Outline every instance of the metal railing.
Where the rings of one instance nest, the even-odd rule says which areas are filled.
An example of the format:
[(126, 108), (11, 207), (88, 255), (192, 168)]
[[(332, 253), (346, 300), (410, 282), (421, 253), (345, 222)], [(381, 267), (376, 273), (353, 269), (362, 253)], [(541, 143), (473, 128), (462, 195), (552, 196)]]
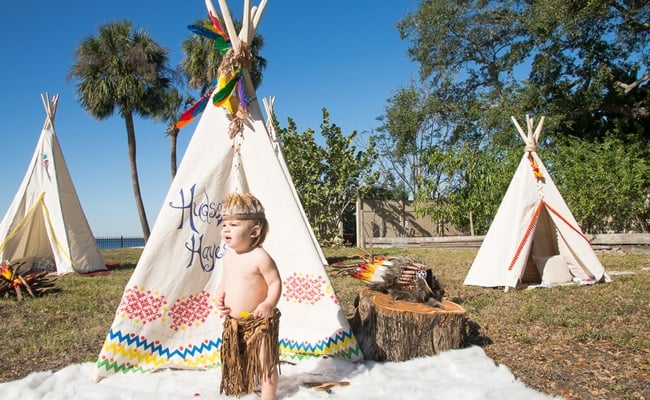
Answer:
[(97, 245), (99, 249), (109, 249), (131, 247), (140, 247), (144, 246), (144, 238), (135, 236), (107, 236), (105, 237), (97, 237), (95, 238)]

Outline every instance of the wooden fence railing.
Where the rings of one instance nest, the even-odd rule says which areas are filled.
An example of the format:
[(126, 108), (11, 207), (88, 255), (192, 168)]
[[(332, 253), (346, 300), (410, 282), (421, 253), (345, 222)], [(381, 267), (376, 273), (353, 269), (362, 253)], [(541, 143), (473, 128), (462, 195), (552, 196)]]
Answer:
[[(483, 240), (484, 236), (449, 236), (445, 237), (407, 237), (385, 238), (366, 238), (365, 247), (429, 247), (452, 248), (479, 248)], [(610, 251), (619, 249), (624, 251), (637, 252), (650, 252), (650, 233), (640, 233), (636, 234), (605, 234), (585, 235), (590, 239), (592, 246), (595, 250)]]

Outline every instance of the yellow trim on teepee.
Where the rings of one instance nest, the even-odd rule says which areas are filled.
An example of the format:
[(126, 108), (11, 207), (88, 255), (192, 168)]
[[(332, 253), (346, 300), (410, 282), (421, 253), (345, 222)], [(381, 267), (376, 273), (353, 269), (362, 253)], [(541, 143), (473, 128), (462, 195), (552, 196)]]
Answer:
[(37, 205), (41, 202), (44, 195), (44, 191), (39, 197), (37, 201), (32, 205), (16, 228), (10, 232), (0, 246), (0, 251), (4, 251), (5, 247), (9, 240), (13, 239), (15, 237), (35, 211)]
[(73, 261), (70, 255), (61, 244), (55, 234), (48, 209), (44, 202), (44, 198), (45, 192), (42, 192), (35, 203), (30, 208), (24, 217), (14, 230), (10, 232), (0, 246), (0, 251), (4, 251), (8, 241), (15, 237), (25, 224), (33, 215), (38, 205), (40, 204), (43, 210), (45, 219), (52, 238), (57, 247), (65, 257), (72, 267), (74, 268)]

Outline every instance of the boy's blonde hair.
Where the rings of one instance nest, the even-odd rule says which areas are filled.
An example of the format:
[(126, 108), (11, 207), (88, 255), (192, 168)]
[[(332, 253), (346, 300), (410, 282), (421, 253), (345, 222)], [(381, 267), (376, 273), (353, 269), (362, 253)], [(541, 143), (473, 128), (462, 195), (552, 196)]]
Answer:
[(265, 211), (260, 201), (253, 195), (249, 193), (239, 194), (241, 193), (231, 193), (225, 196), (222, 216), (224, 220), (232, 219), (248, 221), (253, 225), (257, 225), (261, 228), (259, 234), (252, 243), (255, 248), (263, 243), (268, 232), (268, 223), (265, 216)]

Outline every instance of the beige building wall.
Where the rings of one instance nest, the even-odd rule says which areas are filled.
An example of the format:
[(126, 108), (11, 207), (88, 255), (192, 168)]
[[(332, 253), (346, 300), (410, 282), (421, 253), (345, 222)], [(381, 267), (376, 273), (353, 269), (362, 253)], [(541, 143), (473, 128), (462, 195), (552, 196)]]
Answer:
[(364, 246), (369, 238), (427, 237), (435, 237), (460, 234), (456, 230), (433, 221), (428, 217), (417, 217), (412, 201), (390, 201), (358, 199), (356, 208), (357, 214), (357, 246)]

